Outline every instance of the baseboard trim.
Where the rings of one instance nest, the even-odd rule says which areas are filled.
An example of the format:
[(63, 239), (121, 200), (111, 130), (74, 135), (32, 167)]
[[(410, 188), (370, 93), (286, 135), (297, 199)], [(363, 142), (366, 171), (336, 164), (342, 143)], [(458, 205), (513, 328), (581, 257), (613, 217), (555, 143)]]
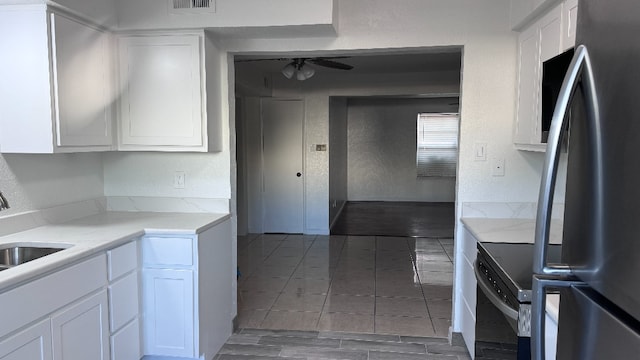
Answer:
[(236, 333), (239, 329), (239, 324), (238, 317), (236, 314), (232, 320), (232, 329), (233, 333)]

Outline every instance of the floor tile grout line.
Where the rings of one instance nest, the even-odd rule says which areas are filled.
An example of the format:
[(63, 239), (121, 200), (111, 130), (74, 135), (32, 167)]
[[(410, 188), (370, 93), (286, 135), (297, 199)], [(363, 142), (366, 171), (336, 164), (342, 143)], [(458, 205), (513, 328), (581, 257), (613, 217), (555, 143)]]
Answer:
[[(420, 285), (420, 291), (427, 311), (427, 315), (431, 324), (431, 326), (434, 335), (436, 334), (436, 330), (433, 321), (429, 308), (427, 299), (424, 293), (424, 289), (422, 286), (422, 280), (418, 271), (417, 266), (416, 257), (412, 255), (411, 248), (409, 245), (408, 239), (405, 239), (406, 244), (408, 249), (409, 249), (409, 253), (412, 258), (414, 269)], [(441, 246), (442, 248), (442, 246), (438, 240), (438, 242)], [(425, 348), (426, 350), (426, 345)]]
[[(269, 314), (273, 309), (273, 307), (279, 298), (282, 293), (282, 291), (288, 282), (289, 281), (288, 279), (284, 286), (280, 291), (275, 299), (267, 311), (266, 315), (265, 316), (260, 323), (260, 325), (261, 329), (263, 325), (266, 320), (266, 319)], [(282, 242), (290, 235), (286, 235), (280, 242), (277, 247), (273, 249), (267, 257), (263, 260), (263, 264), (265, 263), (268, 258), (272, 256), (275, 251), (282, 246)]]
[[(335, 273), (330, 273), (329, 276), (329, 286), (321, 309), (320, 314), (316, 323), (316, 329), (318, 329), (322, 315), (328, 299), (331, 293), (331, 287), (333, 283)], [(337, 264), (339, 264), (341, 258), (344, 251), (344, 247), (346, 246), (347, 239), (346, 236), (342, 243), (342, 247), (340, 248), (340, 252), (336, 261)], [(331, 235), (329, 235), (329, 242), (331, 239)]]
[[(261, 259), (262, 261), (261, 266), (264, 266), (264, 264), (271, 255), (281, 246), (283, 241), (289, 236), (285, 234), (284, 238), (282, 240), (278, 241), (280, 243), (272, 250), (270, 251), (268, 255)], [(257, 238), (262, 237), (266, 234), (261, 234), (256, 237)], [(247, 276), (247, 279), (253, 275), (253, 273)]]
[[(273, 309), (273, 308), (282, 294), (284, 293), (284, 290), (290, 281), (294, 274), (297, 269), (304, 260), (306, 254), (317, 239), (317, 235), (315, 235), (311, 245), (308, 249), (304, 249), (304, 235), (301, 240), (304, 251), (303, 255), (291, 274), (290, 275), (283, 287), (278, 294), (278, 295), (271, 306), (267, 312), (267, 314), (260, 324), (261, 328), (264, 322), (271, 311), (278, 311)], [(282, 247), (282, 242), (286, 239), (292, 235), (286, 235), (284, 239), (282, 240), (280, 244), (276, 249)], [(274, 253), (272, 252), (269, 256), (270, 256)], [(317, 329), (317, 323), (316, 326)]]
[(447, 251), (444, 247), (441, 241), (439, 240), (442, 238), (438, 238), (438, 242), (442, 248), (444, 252), (447, 256), (451, 262), (452, 264), (453, 262), (453, 260)]

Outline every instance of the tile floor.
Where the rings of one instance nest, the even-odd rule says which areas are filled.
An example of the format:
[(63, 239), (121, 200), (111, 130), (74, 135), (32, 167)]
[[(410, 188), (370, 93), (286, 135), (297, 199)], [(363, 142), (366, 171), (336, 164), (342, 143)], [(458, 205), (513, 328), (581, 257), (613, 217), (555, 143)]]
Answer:
[(275, 330), (244, 329), (230, 337), (214, 360), (275, 360), (279, 359), (300, 360), (327, 360), (331, 359), (354, 360), (411, 360), (416, 359), (439, 360), (471, 360), (463, 343), (455, 342), (451, 346), (447, 339), (437, 338), (390, 335), (362, 334), (341, 332)]
[(239, 279), (238, 322), (240, 328), (346, 332), (447, 338), (451, 316), (453, 239), (362, 236), (319, 236), (271, 234), (238, 237), (238, 263), (241, 274)]

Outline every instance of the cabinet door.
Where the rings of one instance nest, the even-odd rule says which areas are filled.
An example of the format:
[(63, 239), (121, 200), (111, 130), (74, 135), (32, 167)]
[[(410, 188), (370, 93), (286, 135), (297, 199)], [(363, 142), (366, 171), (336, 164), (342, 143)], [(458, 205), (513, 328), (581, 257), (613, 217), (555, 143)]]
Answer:
[(106, 360), (110, 359), (109, 349), (108, 307), (107, 292), (103, 290), (97, 294), (68, 307), (53, 316), (51, 320), (53, 340), (53, 360)]
[(55, 109), (54, 114), (58, 146), (101, 146), (112, 145), (112, 119), (111, 104), (113, 100), (111, 88), (112, 76), (110, 54), (110, 39), (108, 34), (72, 19), (53, 13), (50, 17), (52, 58)]
[(568, 0), (563, 4), (562, 17), (562, 42), (563, 52), (575, 46), (575, 42), (577, 21), (578, 4), (578, 0)]
[(47, 319), (20, 332), (0, 342), (0, 360), (52, 360), (51, 335), (50, 321)]
[(160, 355), (171, 356), (194, 357), (194, 289), (193, 270), (147, 269), (143, 269), (144, 344), (145, 355)]
[(120, 109), (120, 144), (124, 149), (148, 146), (203, 146), (203, 129), (205, 116), (202, 105), (201, 50), (201, 37), (197, 35), (153, 36), (123, 37), (119, 39), (120, 69), (120, 86), (122, 90)]
[(561, 53), (562, 48), (561, 44), (562, 34), (562, 6), (556, 6), (539, 21), (540, 35), (540, 61), (541, 63)]
[(514, 131), (514, 143), (519, 144), (531, 144), (533, 130), (538, 117), (538, 94), (540, 85), (539, 80), (540, 59), (539, 46), (539, 32), (537, 26), (532, 26), (520, 34), (518, 41), (518, 91), (517, 106), (516, 123)]

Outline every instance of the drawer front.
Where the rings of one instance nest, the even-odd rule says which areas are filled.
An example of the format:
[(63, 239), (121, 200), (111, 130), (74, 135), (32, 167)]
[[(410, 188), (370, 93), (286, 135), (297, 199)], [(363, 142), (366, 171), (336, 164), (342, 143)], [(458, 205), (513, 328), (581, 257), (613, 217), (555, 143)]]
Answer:
[(111, 337), (111, 360), (121, 360), (140, 359), (141, 355), (140, 340), (140, 328), (138, 319), (136, 319), (128, 324), (122, 329)]
[(138, 258), (137, 241), (133, 241), (107, 252), (109, 281), (112, 281), (131, 271), (135, 270), (138, 266)]
[(109, 286), (110, 329), (112, 333), (117, 331), (125, 324), (133, 319), (138, 315), (139, 307), (138, 274), (137, 272), (133, 272)]
[(463, 248), (463, 252), (465, 256), (472, 265), (475, 260), (477, 255), (477, 239), (473, 236), (469, 230), (465, 228), (464, 231)]
[(144, 265), (189, 266), (193, 266), (193, 246), (194, 242), (192, 238), (146, 237), (142, 239), (143, 250), (143, 259)]
[[(4, 293), (0, 294), (0, 320), (0, 337), (53, 312), (74, 301), (106, 285), (107, 281), (106, 258), (103, 254), (33, 281)], [(30, 306), (23, 306), (27, 300)]]

